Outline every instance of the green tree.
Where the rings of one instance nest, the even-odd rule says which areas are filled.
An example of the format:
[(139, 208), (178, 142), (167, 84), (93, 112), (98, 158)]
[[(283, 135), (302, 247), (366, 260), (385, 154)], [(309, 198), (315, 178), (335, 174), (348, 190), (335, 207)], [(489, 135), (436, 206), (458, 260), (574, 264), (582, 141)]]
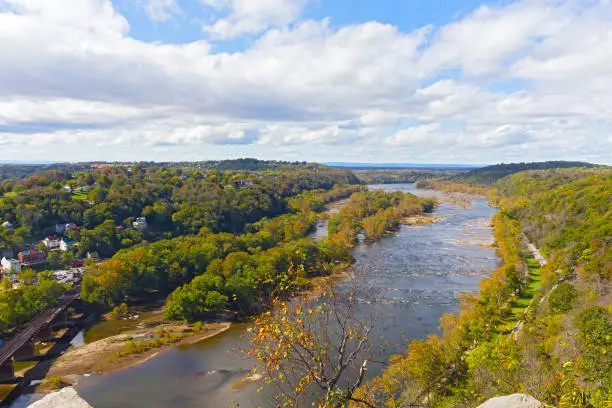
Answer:
[(550, 293), (548, 302), (550, 307), (553, 312), (558, 313), (562, 313), (571, 310), (573, 302), (577, 296), (577, 292), (571, 284), (567, 282), (562, 282)]

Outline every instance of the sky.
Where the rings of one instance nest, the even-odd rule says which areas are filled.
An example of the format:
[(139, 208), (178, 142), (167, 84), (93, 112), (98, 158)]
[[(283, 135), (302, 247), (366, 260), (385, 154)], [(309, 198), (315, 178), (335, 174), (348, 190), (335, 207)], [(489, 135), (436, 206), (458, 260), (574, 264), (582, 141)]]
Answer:
[(188, 161), (246, 157), (327, 162), (489, 163), (545, 160), (581, 160), (612, 165), (612, 0), (174, 0), (0, 0), (0, 161), (136, 161)]

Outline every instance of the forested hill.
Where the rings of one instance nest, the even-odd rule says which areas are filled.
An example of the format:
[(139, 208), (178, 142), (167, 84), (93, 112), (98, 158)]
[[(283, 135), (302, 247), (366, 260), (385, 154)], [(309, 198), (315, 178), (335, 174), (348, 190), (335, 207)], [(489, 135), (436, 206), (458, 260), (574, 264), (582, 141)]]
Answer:
[(574, 161), (549, 161), (545, 162), (540, 162), (499, 164), (473, 170), (469, 172), (456, 175), (451, 178), (452, 181), (476, 185), (490, 185), (507, 176), (512, 174), (527, 170), (545, 170), (550, 169), (573, 168), (579, 167), (584, 168), (592, 168), (600, 166), (591, 163)]
[(73, 163), (21, 164), (0, 163), (0, 180), (14, 180), (23, 179), (31, 175), (44, 173), (52, 170), (70, 173), (107, 168), (123, 168), (128, 169), (133, 167), (144, 168), (151, 168), (160, 167), (187, 170), (246, 171), (250, 172), (273, 171), (287, 171), (299, 169), (327, 172), (333, 171), (336, 175), (344, 175), (344, 182), (348, 184), (356, 184), (360, 182), (349, 169), (334, 169), (323, 164), (300, 161), (295, 162), (262, 160), (251, 158), (242, 158), (238, 159), (218, 160), (187, 162), (88, 162)]
[[(0, 247), (13, 248), (16, 253), (46, 236), (56, 233), (56, 224), (75, 224), (76, 228), (67, 235), (78, 244), (78, 257), (94, 250), (103, 256), (110, 256), (119, 249), (131, 246), (144, 240), (148, 241), (188, 233), (197, 233), (203, 227), (215, 232), (241, 232), (246, 224), (254, 222), (265, 216), (276, 216), (286, 211), (288, 199), (306, 190), (329, 189), (338, 184), (360, 184), (359, 180), (349, 171), (314, 164), (267, 162), (259, 162), (260, 171), (204, 169), (192, 168), (176, 163), (169, 165), (145, 163), (88, 163), (85, 168), (81, 165), (58, 166), (51, 170), (41, 167), (32, 174), (24, 173), (0, 182), (0, 225)], [(149, 227), (143, 231), (131, 228), (137, 217), (145, 217)]]
[[(227, 170), (194, 168), (176, 163), (165, 165), (146, 163), (93, 163), (74, 165), (58, 165), (54, 168), (7, 166), (12, 175), (0, 183), (0, 258), (16, 256), (25, 267), (9, 279), (3, 278), (0, 290), (0, 335), (26, 322), (39, 312), (54, 305), (58, 296), (67, 289), (47, 272), (36, 273), (32, 268), (57, 270), (80, 266), (87, 262), (84, 258), (115, 257), (99, 266), (89, 265), (83, 282), (83, 299), (99, 303), (137, 296), (149, 298), (187, 282), (196, 274), (203, 273), (210, 261), (223, 259), (231, 252), (242, 252), (235, 258), (238, 265), (250, 253), (270, 249), (266, 257), (256, 258), (268, 266), (274, 260), (276, 270), (287, 273), (290, 255), (295, 256), (295, 266), (300, 255), (315, 245), (309, 241), (280, 249), (275, 246), (306, 236), (318, 219), (313, 211), (322, 211), (326, 203), (346, 197), (364, 188), (351, 172), (314, 164), (263, 162), (256, 165), (263, 170)], [(240, 294), (242, 304), (254, 298), (240, 291), (238, 278), (222, 287), (230, 295)], [(225, 304), (222, 292), (206, 299), (207, 304)], [(19, 282), (19, 286), (12, 290), (12, 278)], [(235, 167), (250, 167), (239, 163)], [(53, 247), (47, 243), (57, 241)]]

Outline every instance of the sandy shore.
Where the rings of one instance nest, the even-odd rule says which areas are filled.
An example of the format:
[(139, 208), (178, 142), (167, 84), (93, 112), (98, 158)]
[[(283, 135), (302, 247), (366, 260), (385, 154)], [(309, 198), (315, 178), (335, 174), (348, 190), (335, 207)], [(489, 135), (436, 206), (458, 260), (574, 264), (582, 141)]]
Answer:
[[(200, 330), (194, 332), (190, 325), (163, 325), (152, 328), (133, 330), (117, 335), (102, 339), (86, 345), (72, 349), (56, 360), (49, 372), (48, 376), (66, 377), (66, 382), (70, 383), (73, 376), (88, 374), (107, 374), (125, 369), (142, 363), (156, 356), (160, 353), (171, 348), (181, 345), (193, 344), (222, 333), (231, 327), (231, 322), (213, 323), (204, 325)], [(142, 351), (128, 352), (130, 343), (147, 343), (158, 337), (161, 328), (168, 335), (173, 335), (172, 340), (162, 344), (150, 347)]]
[(427, 213), (406, 217), (401, 223), (412, 226), (418, 226), (429, 225), (439, 223), (442, 219), (441, 215), (435, 214)]

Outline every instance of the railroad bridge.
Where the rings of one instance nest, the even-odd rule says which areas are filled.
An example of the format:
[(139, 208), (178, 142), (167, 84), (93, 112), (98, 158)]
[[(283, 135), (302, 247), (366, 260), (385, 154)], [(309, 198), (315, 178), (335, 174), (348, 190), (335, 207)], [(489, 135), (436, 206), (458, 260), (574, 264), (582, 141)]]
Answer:
[(5, 343), (0, 349), (0, 382), (13, 382), (16, 380), (14, 372), (14, 361), (24, 360), (34, 356), (34, 345), (36, 341), (50, 338), (52, 335), (52, 329), (54, 324), (67, 321), (68, 313), (68, 307), (80, 296), (80, 288), (76, 287), (58, 299), (58, 305), (52, 308), (45, 310), (40, 313), (19, 330), (15, 334), (13, 338)]

